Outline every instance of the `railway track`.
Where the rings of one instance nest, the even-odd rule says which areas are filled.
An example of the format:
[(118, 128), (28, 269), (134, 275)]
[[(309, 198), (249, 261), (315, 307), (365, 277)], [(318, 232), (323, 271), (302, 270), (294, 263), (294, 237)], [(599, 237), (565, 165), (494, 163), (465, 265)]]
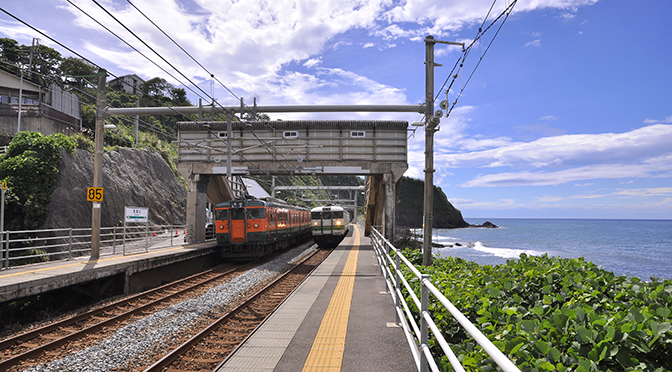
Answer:
[(36, 358), (41, 354), (100, 331), (112, 327), (118, 323), (156, 311), (158, 308), (168, 306), (171, 301), (179, 301), (181, 296), (217, 282), (227, 281), (238, 273), (245, 270), (247, 265), (224, 265), (132, 296), (83, 313), (72, 316), (0, 341), (0, 350), (1, 354), (0, 370), (6, 370), (32, 358)]
[(273, 312), (306, 277), (327, 257), (331, 250), (317, 250), (291, 270), (280, 276), (260, 290), (248, 299), (206, 327), (201, 331), (183, 343), (144, 371), (151, 372), (211, 371), (217, 368), (256, 328), (269, 315)]
[(20, 334), (0, 341), (0, 371), (23, 370), (51, 360), (61, 355), (90, 346), (100, 339), (120, 328), (136, 320), (164, 309), (175, 303), (203, 294), (211, 287), (227, 282), (249, 270), (273, 259), (276, 254), (264, 260), (244, 265), (224, 265), (162, 286), (106, 305)]

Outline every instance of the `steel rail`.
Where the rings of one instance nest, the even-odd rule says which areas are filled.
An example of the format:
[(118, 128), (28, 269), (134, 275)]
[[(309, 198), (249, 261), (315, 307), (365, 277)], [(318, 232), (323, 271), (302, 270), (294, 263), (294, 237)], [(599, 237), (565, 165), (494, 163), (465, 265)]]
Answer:
[(141, 297), (157, 293), (170, 287), (180, 285), (195, 278), (209, 274), (215, 270), (214, 268), (195, 274), (170, 283), (167, 283), (159, 287), (135, 294), (129, 297), (115, 301), (104, 306), (84, 313), (75, 315), (61, 320), (14, 336), (0, 341), (0, 350), (3, 350), (19, 342), (26, 341), (57, 329), (85, 319), (127, 304)]
[[(69, 342), (77, 339), (94, 332), (110, 324), (126, 319), (131, 316), (145, 310), (162, 302), (209, 283), (233, 272), (255, 264), (252, 263), (235, 267), (216, 276), (197, 283), (174, 293), (167, 295), (143, 305), (130, 310), (62, 337), (7, 359), (0, 362), (0, 371), (6, 370), (10, 367), (14, 366), (23, 361), (34, 357), (45, 351), (52, 350)], [(136, 295), (133, 299), (121, 300), (121, 305), (136, 299), (141, 296), (146, 296), (172, 285), (178, 286), (194, 276), (179, 281), (176, 283), (169, 283), (161, 287)], [(52, 331), (62, 326), (66, 326), (76, 321), (69, 318), (64, 321), (68, 324), (57, 323), (34, 331), (37, 332), (44, 329)], [(31, 332), (20, 335), (12, 339), (21, 342), (40, 336), (38, 333), (29, 338)], [(102, 312), (97, 309), (93, 315), (86, 313), (82, 315), (91, 317)], [(9, 342), (11, 340), (5, 340), (3, 343)]]
[[(223, 323), (235, 315), (252, 302), (291, 273), (320, 251), (316, 249), (312, 254), (306, 257), (293, 268), (279, 276), (272, 282), (267, 285), (238, 306), (227, 313), (218, 319), (198, 333), (170, 352), (158, 361), (142, 372), (156, 372), (161, 371), (169, 366), (181, 356), (219, 327)], [(267, 319), (286, 299), (319, 265), (322, 261), (319, 262), (285, 298), (281, 303), (277, 305), (265, 319)], [(238, 348), (237, 346), (229, 355), (232, 355)], [(241, 345), (247, 340), (247, 336), (239, 345)], [(329, 254), (325, 255), (324, 259), (331, 253), (332, 249)]]

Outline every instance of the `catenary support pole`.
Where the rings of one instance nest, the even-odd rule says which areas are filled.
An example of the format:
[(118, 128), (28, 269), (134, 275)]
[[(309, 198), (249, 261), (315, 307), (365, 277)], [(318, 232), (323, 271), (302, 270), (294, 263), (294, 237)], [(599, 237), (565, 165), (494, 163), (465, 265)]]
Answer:
[(433, 218), (433, 157), (434, 127), (432, 124), (434, 104), (434, 47), (435, 41), (432, 35), (426, 37), (425, 41), (426, 45), (426, 81), (425, 124), (425, 170), (423, 216), (423, 266), (430, 266), (432, 263), (432, 254), (431, 249)]
[[(94, 175), (93, 176), (93, 187), (98, 188), (102, 187), (102, 161), (103, 155), (104, 123), (105, 96), (106, 82), (106, 70), (101, 68), (98, 73), (97, 108), (96, 112), (95, 133)], [(92, 216), (91, 260), (97, 260), (100, 256), (100, 238), (101, 216), (101, 202), (93, 202)]]

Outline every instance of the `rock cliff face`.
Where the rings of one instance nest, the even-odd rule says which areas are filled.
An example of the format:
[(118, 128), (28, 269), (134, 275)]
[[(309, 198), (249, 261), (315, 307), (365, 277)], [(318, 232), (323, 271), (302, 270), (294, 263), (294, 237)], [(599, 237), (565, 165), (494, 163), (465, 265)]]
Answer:
[[(185, 224), (187, 190), (180, 183), (160, 155), (142, 150), (127, 148), (119, 148), (118, 150), (103, 154), (103, 184), (104, 192), (101, 215), (101, 227), (123, 226), (124, 206), (144, 207), (149, 208), (149, 225)], [(59, 185), (52, 195), (52, 200), (49, 206), (47, 219), (42, 228), (46, 229), (74, 227), (91, 227), (92, 203), (86, 200), (86, 190), (93, 185), (93, 154), (78, 148), (73, 155), (63, 151), (57, 181)]]
[[(396, 224), (400, 227), (405, 227), (418, 228), (422, 227), (423, 221), (424, 185), (424, 181), (407, 177), (403, 177), (400, 186), (398, 202), (396, 206)], [(434, 216), (433, 225), (434, 228), (458, 228), (471, 226), (463, 219), (461, 212), (450, 203), (441, 188), (434, 186), (433, 197)]]

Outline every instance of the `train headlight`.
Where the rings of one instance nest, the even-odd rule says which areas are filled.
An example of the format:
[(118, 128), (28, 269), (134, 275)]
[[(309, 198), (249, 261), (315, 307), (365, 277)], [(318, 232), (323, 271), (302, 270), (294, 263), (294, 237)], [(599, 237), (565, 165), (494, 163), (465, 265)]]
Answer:
[(313, 224), (314, 226), (318, 226), (318, 221), (314, 221)]
[(224, 226), (222, 225), (219, 226), (220, 229), (224, 229)]
[(336, 220), (336, 225), (339, 226), (341, 225), (342, 221), (338, 220), (337, 222)]
[(256, 222), (254, 225), (255, 228), (258, 228), (259, 226)]

